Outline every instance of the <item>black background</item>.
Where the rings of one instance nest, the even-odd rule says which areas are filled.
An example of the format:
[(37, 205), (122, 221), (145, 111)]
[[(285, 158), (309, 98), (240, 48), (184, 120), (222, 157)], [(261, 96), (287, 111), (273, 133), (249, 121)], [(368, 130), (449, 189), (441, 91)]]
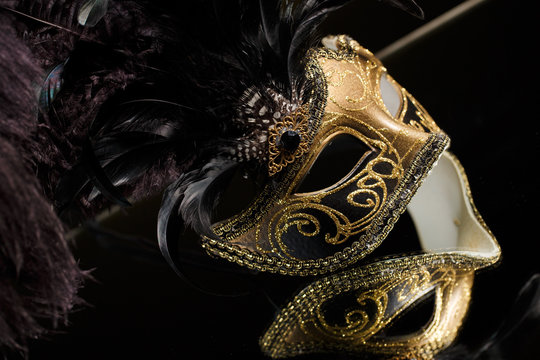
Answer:
[[(418, 41), (383, 60), (393, 77), (417, 98), (452, 139), (451, 147), (466, 169), (477, 208), (499, 241), (504, 255), (499, 265), (477, 273), (470, 310), (458, 342), (472, 349), (488, 338), (506, 316), (520, 289), (531, 275), (540, 271), (538, 223), (538, 178), (540, 134), (540, 80), (537, 54), (540, 16), (530, 1), (491, 0), (487, 1), (450, 23), (428, 34)], [(88, 231), (77, 237), (76, 253), (83, 268), (92, 269), (95, 280), (88, 283), (80, 294), (85, 301), (70, 318), (70, 324), (32, 345), (30, 359), (115, 359), (264, 358), (258, 347), (258, 339), (272, 320), (275, 310), (261, 293), (239, 298), (228, 298), (205, 295), (184, 284), (166, 264), (154, 247), (146, 252), (146, 241), (111, 239)], [(460, 3), (461, 1), (418, 1), (426, 13), (426, 20), (420, 20), (375, 1), (360, 0), (335, 13), (324, 26), (328, 33), (347, 33), (374, 53)], [(111, 217), (102, 224), (121, 233), (155, 242), (155, 216), (161, 199), (155, 198)], [(255, 276), (251, 279), (261, 282), (278, 305), (282, 305), (306, 281), (269, 275)], [(535, 341), (540, 341), (540, 330), (530, 328), (525, 339), (513, 338), (506, 346), (505, 359), (540, 359)], [(186, 270), (212, 286), (227, 290), (245, 287), (244, 282), (229, 275), (188, 266)], [(196, 256), (194, 247), (185, 254)]]

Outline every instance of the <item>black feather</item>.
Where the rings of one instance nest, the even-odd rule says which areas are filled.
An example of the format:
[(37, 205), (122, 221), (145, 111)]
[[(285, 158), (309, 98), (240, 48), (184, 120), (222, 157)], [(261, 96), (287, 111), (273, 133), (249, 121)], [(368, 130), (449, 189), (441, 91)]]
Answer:
[(93, 146), (93, 148), (95, 155), (99, 160), (101, 165), (104, 166), (108, 164), (119, 156), (138, 148), (144, 146), (157, 143), (162, 143), (168, 140), (166, 137), (158, 134), (142, 131), (127, 131), (108, 135), (98, 139)]
[(82, 163), (85, 170), (90, 180), (94, 185), (103, 195), (107, 199), (122, 206), (132, 206), (129, 202), (117, 188), (115, 187), (107, 176), (104, 170), (99, 162), (96, 158), (89, 139), (88, 139), (83, 148)]
[(231, 179), (234, 171), (239, 163), (223, 159), (213, 159), (201, 169), (190, 174), (183, 186), (183, 190), (184, 196), (179, 207), (179, 213), (182, 217), (185, 223), (200, 234), (208, 237), (215, 238), (215, 235), (212, 230), (212, 217), (213, 211), (219, 199), (219, 196)]
[(283, 58), (281, 43), (280, 41), (283, 36), (284, 29), (282, 25), (285, 24), (280, 20), (277, 4), (271, 1), (259, 0), (259, 4), (261, 20), (262, 30), (265, 39), (269, 46), (279, 58)]
[[(110, 183), (116, 187), (128, 183), (141, 175), (157, 163), (170, 146), (165, 140), (162, 140), (140, 145), (119, 155), (102, 167), (105, 174)], [(101, 189), (96, 186), (89, 195), (88, 200), (91, 201), (98, 195)]]
[(54, 197), (55, 207), (58, 213), (62, 215), (73, 202), (89, 182), (88, 174), (84, 167), (80, 162), (68, 170), (60, 180), (55, 189)]
[(302, 63), (300, 60), (304, 55), (308, 48), (314, 45), (314, 42), (319, 41), (319, 36), (313, 36), (318, 27), (329, 14), (350, 2), (352, 0), (325, 0), (321, 1), (313, 0), (306, 0), (303, 6), (297, 6), (297, 8), (290, 11), (292, 17), (296, 23), (295, 30), (292, 34), (290, 41), (290, 49), (288, 54), (287, 63), (289, 71), (289, 78), (292, 80), (296, 78), (298, 73), (297, 65)]
[(420, 19), (424, 19), (424, 13), (420, 6), (418, 6), (416, 2), (413, 0), (379, 0), (382, 2), (389, 5), (393, 6), (406, 12)]
[(48, 113), (51, 105), (61, 88), (63, 83), (62, 75), (64, 68), (64, 66), (68, 60), (57, 65), (50, 71), (45, 79), (40, 92), (39, 99), (39, 110), (40, 114), (44, 114)]
[(158, 215), (157, 228), (157, 233), (158, 243), (160, 250), (168, 264), (178, 273), (182, 273), (178, 269), (174, 260), (175, 253), (172, 249), (174, 248), (172, 244), (175, 244), (178, 240), (180, 236), (180, 230), (182, 226), (182, 223), (179, 217), (177, 216), (178, 208), (183, 198), (185, 187), (186, 175), (182, 175), (180, 178), (170, 185), (165, 191)]
[[(87, 185), (92, 182), (97, 189), (108, 199), (122, 206), (130, 206), (130, 204), (113, 184), (107, 176), (99, 160), (97, 159), (90, 140), (88, 138), (84, 145), (81, 161), (70, 169), (66, 173), (59, 181), (54, 193), (55, 205), (59, 213), (63, 213), (68, 207), (74, 203), (76, 199)], [(108, 148), (114, 148), (117, 152), (121, 146), (118, 142)], [(109, 152), (105, 152), (106, 156), (114, 156)]]
[(103, 17), (106, 14), (108, 6), (108, 0), (88, 0), (83, 4), (79, 10), (78, 15), (78, 21), (80, 25), (91, 27), (95, 26)]
[(184, 197), (185, 188), (193, 181), (194, 174), (183, 175), (168, 187), (165, 192), (158, 216), (158, 242), (160, 250), (168, 264), (183, 281), (195, 289), (207, 295), (225, 297), (236, 297), (250, 295), (251, 291), (235, 291), (228, 293), (216, 292), (206, 288), (195, 282), (190, 278), (186, 276), (183, 270), (183, 261), (178, 261), (184, 258), (178, 254), (177, 247), (178, 241), (180, 240), (181, 234), (184, 224), (177, 215), (179, 210), (180, 205)]
[[(115, 187), (135, 179), (155, 164), (167, 151), (170, 146), (166, 137), (152, 133), (141, 132), (127, 132), (119, 133), (102, 138), (93, 146), (86, 144), (85, 153), (81, 163), (75, 166), (70, 170), (68, 175), (63, 177), (56, 190), (56, 205), (60, 212), (70, 205), (86, 186), (91, 182), (100, 181), (94, 187), (88, 198), (90, 202), (105, 189), (104, 196), (124, 206), (130, 205)], [(91, 175), (97, 173), (102, 175), (99, 179), (95, 174), (93, 179)], [(103, 186), (103, 182), (108, 183)], [(116, 189), (111, 192), (111, 188)]]

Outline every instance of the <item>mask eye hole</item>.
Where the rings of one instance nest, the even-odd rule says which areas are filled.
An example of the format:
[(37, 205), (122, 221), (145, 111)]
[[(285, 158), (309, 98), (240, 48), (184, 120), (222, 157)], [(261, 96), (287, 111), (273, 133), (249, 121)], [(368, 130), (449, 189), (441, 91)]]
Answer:
[(395, 84), (386, 73), (382, 73), (379, 84), (381, 97), (387, 109), (393, 117), (396, 117), (399, 111), (402, 106), (402, 99), (401, 92), (397, 89)]
[(326, 145), (320, 153), (308, 172), (304, 177), (297, 189), (296, 195), (306, 195), (309, 193), (318, 192), (332, 188), (345, 181), (367, 157), (373, 150), (372, 148), (355, 136), (345, 133), (340, 133), (333, 137)]
[[(398, 317), (391, 322), (384, 330), (384, 338), (393, 337), (404, 336), (422, 331), (430, 323), (433, 318), (433, 315), (436, 310), (436, 306), (435, 289), (433, 289), (424, 296), (413, 303)], [(383, 334), (376, 334), (375, 337), (379, 337)]]

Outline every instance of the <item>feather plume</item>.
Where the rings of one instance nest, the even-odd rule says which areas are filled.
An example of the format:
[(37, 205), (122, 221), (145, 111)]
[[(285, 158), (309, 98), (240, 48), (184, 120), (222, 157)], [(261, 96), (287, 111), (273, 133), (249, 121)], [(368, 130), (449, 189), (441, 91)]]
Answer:
[(191, 227), (196, 231), (207, 236), (215, 237), (211, 230), (212, 221), (211, 216), (218, 199), (220, 192), (231, 178), (233, 172), (237, 166), (236, 162), (229, 161), (222, 159), (213, 159), (194, 174), (190, 174), (186, 179), (192, 178), (192, 181), (182, 183), (182, 187), (184, 188), (182, 201), (179, 205), (179, 213), (187, 226)]
[(185, 225), (178, 216), (178, 212), (187, 211), (193, 214), (187, 217), (191, 221), (204, 223), (211, 219), (197, 219), (199, 212), (204, 218), (209, 211), (200, 212), (200, 207), (207, 202), (206, 206), (213, 207), (216, 201), (214, 197), (216, 187), (223, 185), (219, 178), (229, 178), (225, 174), (230, 173), (235, 165), (215, 159), (211, 165), (206, 167), (205, 174), (192, 173), (184, 174), (166, 189), (158, 216), (158, 242), (161, 253), (167, 262), (180, 278), (195, 289), (208, 295), (226, 297), (233, 297), (244, 296), (251, 293), (246, 291), (226, 293), (212, 291), (202, 286), (185, 275), (183, 269), (183, 256), (176, 251), (181, 234), (181, 230)]
[(0, 87), (0, 193), (0, 279), (0, 354), (11, 350), (23, 355), (27, 352), (30, 340), (67, 321), (67, 314), (78, 301), (76, 293), (86, 275), (79, 268), (64, 237), (65, 228), (53, 210), (49, 200), (44, 196), (42, 187), (32, 166), (37, 154), (44, 151), (36, 146), (34, 137), (39, 126), (35, 112), (38, 108), (38, 100), (33, 86), (40, 83), (45, 73), (34, 59), (30, 50), (16, 35), (13, 17), (0, 12), (0, 82), (9, 85)]
[[(103, 167), (104, 173), (114, 187), (117, 187), (125, 184), (132, 180), (137, 178), (159, 161), (159, 157), (156, 159), (156, 154), (164, 153), (169, 145), (163, 140), (159, 141), (157, 139), (150, 143), (140, 145), (118, 156)], [(87, 200), (92, 201), (99, 193), (97, 187), (94, 187)]]
[[(97, 43), (85, 41), (72, 52), (64, 76), (66, 87), (88, 86), (85, 79), (116, 66), (138, 68), (137, 76), (119, 85), (120, 90), (104, 92), (99, 112), (90, 122), (88, 133), (91, 145), (81, 146), (80, 165), (73, 166), (60, 181), (56, 193), (59, 204), (80, 206), (80, 197), (93, 204), (102, 195), (107, 199), (126, 204), (125, 196), (129, 196), (130, 186), (135, 185), (152, 165), (172, 155), (184, 174), (182, 182), (175, 182), (166, 194), (174, 199), (163, 200), (166, 210), (160, 214), (160, 218), (174, 216), (167, 204), (174, 204), (185, 224), (194, 228), (200, 233), (211, 236), (211, 213), (222, 188), (215, 186), (230, 177), (229, 169), (240, 163), (247, 167), (264, 168), (266, 164), (264, 149), (266, 134), (262, 125), (272, 120), (272, 115), (291, 112), (305, 102), (309, 91), (304, 72), (302, 57), (319, 39), (316, 29), (328, 15), (352, 0), (261, 1), (255, 2), (232, 0), (228, 1), (209, 1), (187, 5), (190, 9), (159, 1), (155, 6), (157, 17), (147, 14), (149, 34), (161, 34), (163, 42), (147, 47), (148, 54), (160, 55), (148, 57), (134, 50), (129, 42), (124, 43), (125, 48), (110, 48), (102, 35)], [(413, 0), (389, 0), (385, 2), (414, 13), (417, 7)], [(195, 29), (183, 27), (188, 13), (190, 17), (201, 15), (200, 27)], [(134, 53), (136, 61), (142, 61), (143, 67), (126, 58), (127, 53)], [(98, 99), (101, 90), (92, 90), (91, 99)], [(113, 21), (107, 13), (102, 20), (107, 24)], [(123, 11), (111, 4), (113, 13)], [(100, 23), (93, 28), (100, 33)], [(160, 13), (169, 13), (170, 17), (163, 17)], [(104, 84), (100, 78), (96, 84)]]
[(96, 158), (89, 141), (83, 147), (82, 163), (86, 172), (88, 175), (89, 179), (100, 192), (104, 196), (109, 200), (117, 203), (122, 206), (130, 206), (130, 204), (121, 193), (114, 185), (99, 162)]
[(83, 4), (79, 10), (77, 19), (80, 25), (92, 27), (96, 25), (103, 17), (106, 14), (108, 6), (108, 0), (88, 0)]
[[(170, 247), (172, 230), (183, 223), (211, 237), (212, 213), (221, 192), (237, 167), (242, 165), (264, 175), (266, 165), (260, 147), (265, 135), (261, 128), (271, 113), (291, 111), (304, 103), (308, 92), (302, 60), (305, 51), (319, 40), (316, 30), (326, 16), (352, 0), (214, 0), (187, 2), (155, 1), (128, 1), (0, 0), (0, 49), (3, 83), (13, 83), (11, 94), (0, 88), (0, 144), (9, 156), (0, 158), (1, 175), (0, 192), (8, 201), (2, 209), (17, 227), (15, 233), (4, 223), (0, 255), (0, 344), (23, 349), (25, 340), (41, 331), (40, 320), (45, 319), (54, 323), (62, 320), (72, 304), (82, 276), (64, 242), (61, 223), (49, 205), (54, 202), (58, 211), (71, 207), (90, 217), (111, 201), (126, 205), (136, 191), (148, 179), (157, 184), (152, 189), (157, 192), (169, 185), (164, 196), (158, 223), (159, 245), (168, 262), (174, 264)], [(36, 297), (28, 299), (15, 290), (27, 285), (8, 283), (27, 270), (31, 273), (29, 286), (39, 290)], [(418, 8), (413, 0), (383, 0), (418, 16)], [(40, 99), (35, 98), (32, 86), (41, 83)], [(35, 257), (35, 248), (44, 249), (42, 262)], [(14, 184), (24, 184), (24, 189), (18, 192)], [(30, 202), (33, 214), (26, 216)], [(242, 155), (231, 155), (241, 149)], [(15, 49), (14, 55), (5, 49)], [(69, 226), (72, 219), (64, 219)]]
[(39, 98), (39, 110), (40, 114), (46, 114), (49, 110), (52, 103), (60, 90), (62, 86), (62, 74), (66, 61), (59, 64), (54, 67), (49, 73), (45, 79), (43, 84), (41, 90)]
[[(234, 1), (211, 1), (190, 5), (191, 9), (181, 14), (175, 6), (159, 3), (158, 7), (174, 15), (169, 18), (160, 17), (152, 32), (166, 34), (159, 51), (165, 61), (154, 59), (151, 67), (160, 71), (141, 72), (143, 77), (129, 85), (118, 99), (111, 98), (102, 108), (106, 116), (97, 116), (90, 126), (90, 136), (107, 138), (107, 145), (95, 156), (107, 177), (114, 177), (107, 183), (94, 166), (90, 166), (92, 178), (111, 195), (114, 186), (135, 183), (150, 165), (170, 153), (174, 153), (179, 164), (198, 159), (193, 164), (204, 164), (218, 154), (240, 150), (257, 149), (248, 156), (228, 158), (265, 165), (260, 147), (264, 134), (255, 129), (247, 130), (246, 122), (233, 122), (233, 118), (244, 119), (249, 118), (260, 124), (265, 119), (243, 114), (243, 94), (254, 93), (261, 97), (260, 109), (295, 109), (305, 101), (304, 96), (309, 93), (304, 77), (302, 59), (306, 50), (319, 40), (315, 30), (328, 14), (350, 2), (350, 0), (262, 1), (258, 2)], [(130, 131), (143, 131), (159, 133), (165, 124), (170, 131), (166, 139), (150, 146), (147, 156), (140, 158), (144, 164), (136, 164), (137, 158), (131, 155), (133, 162), (107, 161), (117, 157), (114, 142), (123, 140), (115, 138), (114, 134)], [(66, 78), (85, 65), (95, 56), (89, 54), (102, 51), (91, 45), (86, 51), (82, 46), (70, 58), (70, 68), (66, 70)], [(133, 104), (144, 101), (149, 112), (129, 118), (111, 116), (126, 104)], [(193, 30), (182, 28), (183, 15), (195, 16), (203, 12), (207, 19), (201, 21), (201, 28)], [(159, 114), (167, 104), (176, 104), (178, 108), (173, 114)], [(108, 62), (122, 61), (122, 53), (109, 53)], [(100, 186), (95, 186), (86, 200), (92, 201), (98, 197)], [(167, 90), (176, 88), (180, 83), (183, 91), (172, 93)], [(403, 6), (413, 1), (389, 1)], [(83, 195), (81, 184), (73, 194)], [(93, 141), (94, 150), (101, 145)], [(190, 56), (177, 56), (179, 51)], [(92, 67), (102, 62), (93, 60)], [(124, 154), (124, 160), (131, 156)], [(74, 171), (74, 177), (81, 171)], [(86, 159), (94, 159), (87, 154)], [(154, 98), (153, 102), (144, 100)], [(88, 73), (88, 67), (82, 73)]]

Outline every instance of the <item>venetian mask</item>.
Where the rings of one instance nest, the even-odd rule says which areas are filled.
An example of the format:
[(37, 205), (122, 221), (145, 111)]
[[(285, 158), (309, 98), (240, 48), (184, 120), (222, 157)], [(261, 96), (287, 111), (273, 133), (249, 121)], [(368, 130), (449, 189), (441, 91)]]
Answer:
[[(306, 60), (308, 79), (311, 83), (311, 95), (307, 103), (270, 124), (267, 138), (268, 154), (268, 169), (271, 179), (248, 209), (214, 226), (215, 238), (204, 237), (203, 245), (210, 252), (255, 269), (294, 275), (320, 274), (347, 266), (366, 256), (382, 242), (408, 203), (423, 179), (449, 143), (448, 137), (437, 126), (426, 111), (409, 93), (390, 77), (381, 62), (356, 42), (344, 36), (325, 38), (326, 47), (310, 50)], [(350, 168), (335, 170), (331, 168), (320, 175), (316, 169), (319, 162), (328, 162), (327, 153), (340, 154), (334, 161), (335, 167), (347, 157)]]
[[(475, 270), (494, 264), (500, 256), (500, 248), (474, 206), (465, 174), (458, 160), (451, 153), (445, 152), (417, 192), (408, 207), (419, 237), (423, 253), (414, 255), (393, 257), (337, 273), (318, 280), (303, 289), (280, 312), (261, 340), (261, 347), (268, 355), (277, 358), (316, 352), (330, 352), (351, 353), (371, 359), (431, 359), (441, 350), (449, 346), (455, 339), (465, 317), (470, 301)], [(415, 310), (421, 305), (428, 306), (422, 318)]]
[[(468, 308), (475, 270), (494, 264), (500, 257), (500, 248), (474, 206), (464, 171), (456, 157), (448, 151), (449, 139), (420, 104), (388, 74), (386, 69), (374, 55), (346, 36), (324, 38), (323, 47), (311, 50), (305, 61), (311, 92), (308, 101), (269, 122), (266, 139), (269, 180), (247, 209), (213, 226), (214, 236), (203, 236), (203, 246), (208, 252), (253, 269), (289, 275), (333, 274), (315, 281), (300, 292), (278, 315), (261, 340), (261, 349), (271, 357), (285, 357), (314, 352), (350, 352), (370, 358), (407, 359), (411, 358), (430, 359), (455, 339)], [(409, 211), (420, 241), (419, 252), (413, 255), (395, 255), (376, 261), (367, 258), (361, 266), (353, 265), (379, 247), (405, 209)], [(433, 301), (428, 320), (417, 329), (395, 335), (389, 330), (403, 314), (429, 298)], [(320, 163), (325, 163), (322, 172), (318, 167)]]

